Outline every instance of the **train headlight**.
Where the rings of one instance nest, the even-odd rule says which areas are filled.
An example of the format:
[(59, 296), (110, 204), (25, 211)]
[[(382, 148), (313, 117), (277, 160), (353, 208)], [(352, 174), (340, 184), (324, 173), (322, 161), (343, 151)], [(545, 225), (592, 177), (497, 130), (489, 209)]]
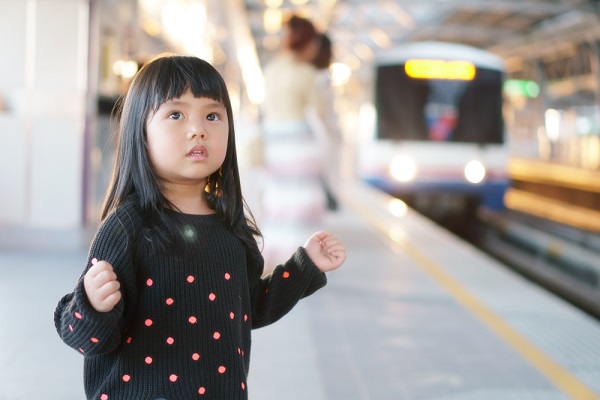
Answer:
[(480, 184), (484, 179), (486, 174), (486, 170), (484, 166), (481, 162), (476, 160), (472, 160), (465, 166), (464, 173), (465, 178), (470, 182), (474, 184)]
[(410, 158), (401, 154), (393, 159), (390, 165), (390, 173), (393, 178), (401, 182), (408, 182), (412, 180), (416, 175), (417, 170), (415, 162)]

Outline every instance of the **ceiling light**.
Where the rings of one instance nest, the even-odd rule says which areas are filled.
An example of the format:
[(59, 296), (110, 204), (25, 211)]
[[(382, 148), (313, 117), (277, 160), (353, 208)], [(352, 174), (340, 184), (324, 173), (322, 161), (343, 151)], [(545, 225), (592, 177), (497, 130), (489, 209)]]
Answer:
[(283, 4), (283, 0), (265, 0), (265, 5), (269, 8), (279, 8)]
[(392, 43), (390, 37), (382, 30), (378, 28), (374, 28), (369, 31), (369, 36), (373, 41), (379, 48), (384, 49), (391, 47)]
[(270, 33), (276, 33), (280, 31), (282, 26), (282, 14), (281, 10), (277, 9), (265, 9), (263, 16), (263, 24), (265, 32)]

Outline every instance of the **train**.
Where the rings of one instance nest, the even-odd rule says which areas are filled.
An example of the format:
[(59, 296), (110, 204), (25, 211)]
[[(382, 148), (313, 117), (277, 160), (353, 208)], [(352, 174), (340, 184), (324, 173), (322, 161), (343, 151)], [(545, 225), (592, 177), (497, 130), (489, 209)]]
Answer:
[(503, 110), (503, 84), (505, 77), (504, 61), (492, 53), (463, 44), (440, 42), (415, 42), (398, 46), (376, 55), (374, 59), (371, 96), (360, 108), (361, 134), (358, 145), (358, 171), (359, 179), (400, 199), (416, 210), (432, 215), (460, 215), (484, 208), (497, 213), (504, 209), (504, 195), (509, 184), (507, 169), (508, 157)]

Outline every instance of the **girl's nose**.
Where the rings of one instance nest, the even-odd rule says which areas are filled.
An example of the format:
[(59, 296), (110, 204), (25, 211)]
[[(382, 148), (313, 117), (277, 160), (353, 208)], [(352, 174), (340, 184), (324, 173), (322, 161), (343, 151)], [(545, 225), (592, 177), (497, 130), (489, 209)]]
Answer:
[(198, 137), (204, 140), (206, 140), (207, 136), (206, 132), (202, 126), (201, 124), (193, 122), (190, 126), (188, 130), (188, 138), (191, 139)]

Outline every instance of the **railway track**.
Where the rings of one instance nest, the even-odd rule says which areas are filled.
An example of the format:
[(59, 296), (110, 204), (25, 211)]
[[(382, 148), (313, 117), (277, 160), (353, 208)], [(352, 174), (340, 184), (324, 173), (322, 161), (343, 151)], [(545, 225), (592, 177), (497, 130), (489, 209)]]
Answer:
[(511, 212), (503, 214), (479, 213), (479, 230), (484, 234), (478, 234), (476, 245), (534, 282), (555, 293), (584, 311), (600, 319), (600, 235), (584, 231), (524, 214)]
[[(524, 212), (509, 210), (503, 212), (477, 211), (476, 204), (469, 204), (462, 211), (455, 213), (441, 213), (439, 207), (420, 208), (418, 204), (406, 199), (408, 205), (424, 216), (487, 253), (536, 284), (554, 293), (595, 318), (600, 319), (600, 234)], [(545, 203), (538, 203), (539, 208), (545, 207)]]

